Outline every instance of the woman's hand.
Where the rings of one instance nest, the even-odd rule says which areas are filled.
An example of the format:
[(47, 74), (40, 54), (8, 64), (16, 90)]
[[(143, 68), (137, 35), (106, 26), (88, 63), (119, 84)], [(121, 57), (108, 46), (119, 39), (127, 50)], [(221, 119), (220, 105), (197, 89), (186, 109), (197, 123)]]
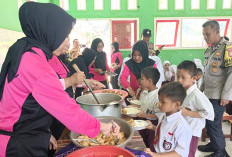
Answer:
[(111, 66), (111, 68), (115, 70), (116, 68), (117, 70), (118, 66), (116, 63), (112, 63)]
[(95, 80), (90, 79), (86, 79), (86, 80), (91, 87), (92, 89), (96, 90), (106, 88), (106, 86), (100, 82)]
[(152, 157), (160, 157), (160, 155), (151, 151), (150, 148), (144, 148), (144, 152), (151, 156)]
[(101, 123), (101, 129), (100, 129), (103, 134), (106, 135), (107, 135), (111, 132), (114, 134), (112, 135), (118, 136), (118, 135), (120, 131), (120, 127), (117, 123), (113, 122), (115, 127), (113, 129), (112, 122), (108, 123)]
[(93, 70), (99, 74), (102, 74), (103, 72), (103, 70), (101, 69), (96, 68)]
[(54, 136), (52, 134), (50, 138), (49, 149), (52, 150), (52, 149), (55, 150), (57, 149), (57, 142)]
[(82, 84), (83, 83), (85, 78), (86, 78), (84, 72), (77, 72), (75, 73), (71, 76), (67, 78), (63, 79), (65, 80), (65, 87), (66, 89), (73, 85)]
[(71, 76), (73, 84), (72, 82), (73, 85), (79, 84), (82, 84), (83, 83), (85, 78), (86, 78), (84, 72), (77, 72), (75, 73)]

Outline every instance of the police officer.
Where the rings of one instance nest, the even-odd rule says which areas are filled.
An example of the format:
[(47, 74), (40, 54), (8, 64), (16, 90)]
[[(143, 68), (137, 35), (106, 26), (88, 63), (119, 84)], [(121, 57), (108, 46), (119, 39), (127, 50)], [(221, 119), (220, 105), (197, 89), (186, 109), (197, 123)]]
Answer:
[(159, 46), (157, 50), (155, 51), (154, 52), (154, 47), (153, 43), (150, 42), (151, 34), (151, 30), (149, 29), (144, 29), (142, 35), (141, 34), (142, 40), (144, 40), (146, 42), (149, 50), (149, 54), (150, 56), (154, 56), (154, 55), (158, 56), (160, 52), (165, 45)]
[(232, 81), (231, 83), (232, 77), (232, 44), (224, 39), (224, 38), (220, 36), (220, 32), (219, 23), (214, 20), (205, 22), (202, 26), (203, 28), (203, 35), (206, 42), (209, 45), (205, 52), (205, 58), (204, 69), (203, 82), (201, 86), (201, 89), (209, 99), (213, 105), (215, 114), (215, 119), (212, 121), (206, 120), (206, 125), (207, 133), (211, 141), (206, 145), (202, 145), (198, 146), (198, 150), (204, 152), (215, 152), (205, 157), (229, 157), (225, 149), (225, 138), (223, 134), (221, 123), (225, 109), (225, 105), (229, 103), (229, 100), (232, 100)]

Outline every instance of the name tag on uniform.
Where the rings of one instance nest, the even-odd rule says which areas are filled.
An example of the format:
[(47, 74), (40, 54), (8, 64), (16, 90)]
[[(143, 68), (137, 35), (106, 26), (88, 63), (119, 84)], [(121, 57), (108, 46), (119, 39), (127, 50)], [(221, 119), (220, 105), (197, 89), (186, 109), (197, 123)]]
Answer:
[(220, 56), (222, 54), (220, 52), (216, 52), (216, 56)]
[(232, 45), (228, 45), (227, 44), (225, 53), (224, 57), (225, 67), (229, 67), (232, 66)]

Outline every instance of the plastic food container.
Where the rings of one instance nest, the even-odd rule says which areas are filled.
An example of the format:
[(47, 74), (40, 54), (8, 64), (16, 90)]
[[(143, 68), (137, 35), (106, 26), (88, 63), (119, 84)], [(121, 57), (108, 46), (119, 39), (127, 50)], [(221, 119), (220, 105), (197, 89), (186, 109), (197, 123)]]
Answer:
[(86, 147), (75, 151), (67, 156), (68, 157), (117, 157), (121, 155), (124, 157), (135, 157), (135, 155), (129, 151), (123, 148), (118, 147), (114, 146), (95, 146), (91, 147)]

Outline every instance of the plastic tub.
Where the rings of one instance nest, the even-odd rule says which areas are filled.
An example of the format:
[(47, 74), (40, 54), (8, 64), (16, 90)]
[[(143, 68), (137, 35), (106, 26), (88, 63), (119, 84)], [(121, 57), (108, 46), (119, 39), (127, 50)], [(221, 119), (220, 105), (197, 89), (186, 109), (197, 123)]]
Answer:
[(123, 155), (123, 157), (135, 157), (135, 155), (129, 151), (125, 149), (119, 147), (113, 146), (94, 146), (92, 147), (88, 147), (77, 150), (67, 156), (68, 157), (118, 157), (119, 155)]

